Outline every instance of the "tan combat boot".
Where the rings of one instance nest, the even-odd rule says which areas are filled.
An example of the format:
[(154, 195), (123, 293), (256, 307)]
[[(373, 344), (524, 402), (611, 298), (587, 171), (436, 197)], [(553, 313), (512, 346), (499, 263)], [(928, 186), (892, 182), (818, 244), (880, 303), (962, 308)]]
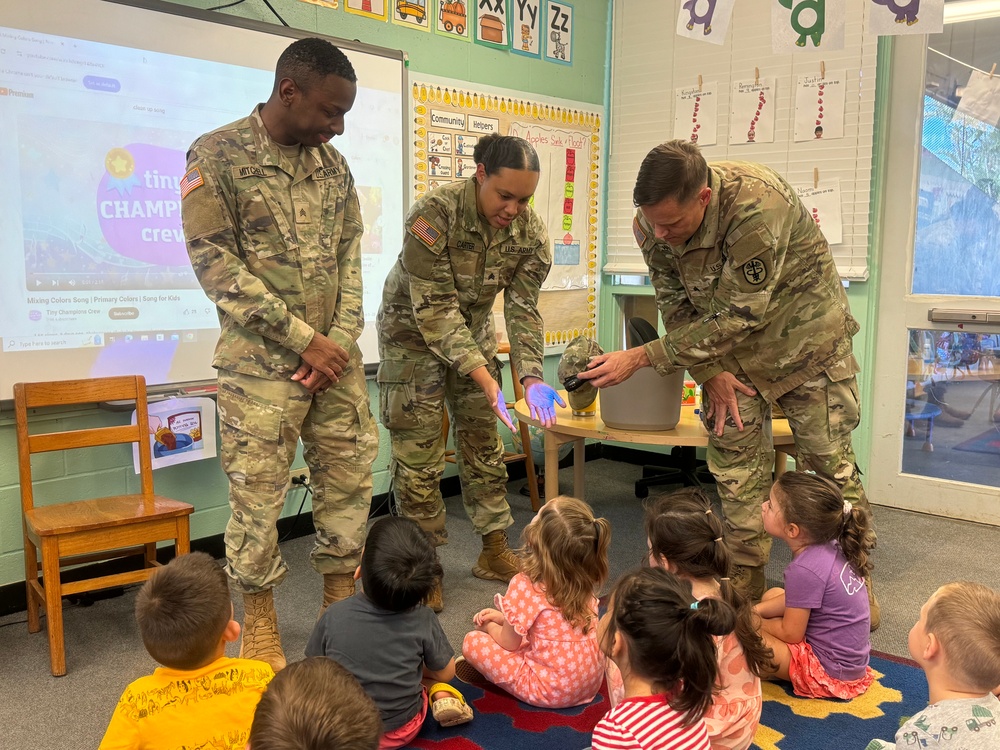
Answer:
[(320, 611), (320, 617), (324, 613), (329, 605), (335, 602), (352, 597), (355, 592), (355, 579), (353, 574), (346, 573), (344, 574), (324, 574), (323, 577), (324, 584), (323, 599)]
[(442, 583), (439, 578), (434, 587), (425, 599), (425, 605), (437, 613), (443, 612), (443, 600)]
[(873, 581), (870, 573), (869, 576), (865, 579), (870, 607), (870, 631), (874, 632), (880, 627), (880, 606), (875, 595), (873, 588)]
[(731, 584), (739, 591), (752, 603), (756, 603), (760, 601), (766, 589), (766, 581), (763, 567), (754, 567), (739, 565), (733, 565), (731, 572)]
[(276, 673), (285, 667), (286, 661), (281, 646), (276, 612), (274, 606), (272, 590), (268, 589), (257, 593), (243, 595), (245, 613), (239, 657), (263, 661), (270, 665)]
[(519, 562), (508, 546), (506, 531), (497, 530), (482, 536), (483, 549), (472, 572), (477, 578), (508, 582), (519, 570)]

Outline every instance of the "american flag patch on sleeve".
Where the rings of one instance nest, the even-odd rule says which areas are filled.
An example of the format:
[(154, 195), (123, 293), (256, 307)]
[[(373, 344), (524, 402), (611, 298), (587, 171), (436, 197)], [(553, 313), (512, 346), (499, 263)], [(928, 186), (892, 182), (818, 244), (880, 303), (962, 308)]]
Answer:
[(647, 240), (647, 236), (640, 225), (637, 217), (634, 217), (633, 222), (633, 233), (637, 244), (641, 249)]
[(182, 199), (196, 188), (204, 185), (204, 181), (200, 169), (196, 167), (189, 171), (180, 181), (180, 194)]
[(413, 222), (410, 227), (410, 232), (419, 239), (425, 243), (428, 247), (432, 247), (440, 237), (441, 233), (436, 229), (422, 216), (418, 216)]

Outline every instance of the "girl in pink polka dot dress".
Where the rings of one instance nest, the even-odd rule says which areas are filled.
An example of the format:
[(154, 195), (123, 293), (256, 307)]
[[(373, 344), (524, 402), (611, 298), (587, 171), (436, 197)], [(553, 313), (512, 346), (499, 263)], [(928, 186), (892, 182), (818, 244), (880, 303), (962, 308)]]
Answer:
[[(752, 744), (762, 711), (761, 672), (767, 672), (773, 653), (764, 643), (754, 626), (751, 605), (732, 586), (728, 576), (732, 562), (722, 519), (712, 511), (710, 501), (700, 489), (687, 488), (658, 498), (647, 507), (645, 521), (651, 566), (665, 568), (690, 583), (697, 599), (713, 598), (725, 600), (737, 613), (735, 629), (730, 634), (716, 638), (719, 671), (716, 694), (704, 717), (712, 750), (744, 750)], [(617, 705), (624, 693), (621, 678), (614, 662), (608, 661), (608, 683), (612, 706)]]
[(466, 635), (462, 648), (465, 660), (490, 681), (527, 704), (545, 708), (563, 708), (590, 703), (595, 698), (604, 676), (604, 658), (596, 637), (598, 601), (595, 595), (608, 576), (607, 552), (610, 541), (610, 524), (605, 518), (595, 519), (589, 505), (574, 498), (559, 496), (546, 503), (523, 532), (524, 547), (520, 553), (522, 570), (511, 579), (506, 595), (495, 596), (495, 607), (482, 610), (472, 619), (476, 629)]

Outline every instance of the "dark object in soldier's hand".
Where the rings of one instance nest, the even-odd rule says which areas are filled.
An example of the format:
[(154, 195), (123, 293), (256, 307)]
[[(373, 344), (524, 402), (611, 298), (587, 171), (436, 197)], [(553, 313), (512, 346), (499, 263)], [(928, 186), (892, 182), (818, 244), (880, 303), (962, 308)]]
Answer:
[(563, 385), (568, 392), (572, 392), (584, 385), (586, 381), (579, 378), (574, 374), (563, 381)]

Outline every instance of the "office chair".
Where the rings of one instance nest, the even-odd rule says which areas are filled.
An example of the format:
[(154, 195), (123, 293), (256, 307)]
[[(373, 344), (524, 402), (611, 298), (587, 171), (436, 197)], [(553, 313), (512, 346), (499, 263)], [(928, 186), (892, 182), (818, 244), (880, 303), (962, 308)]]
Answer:
[[(641, 500), (649, 496), (649, 487), (680, 484), (686, 486), (700, 486), (714, 481), (703, 462), (698, 461), (695, 446), (674, 446), (670, 452), (668, 465), (643, 465), (642, 470), (642, 478), (635, 482), (635, 496)], [(632, 317), (627, 322), (627, 336), (629, 348), (641, 346), (659, 338), (656, 328), (644, 318)]]

